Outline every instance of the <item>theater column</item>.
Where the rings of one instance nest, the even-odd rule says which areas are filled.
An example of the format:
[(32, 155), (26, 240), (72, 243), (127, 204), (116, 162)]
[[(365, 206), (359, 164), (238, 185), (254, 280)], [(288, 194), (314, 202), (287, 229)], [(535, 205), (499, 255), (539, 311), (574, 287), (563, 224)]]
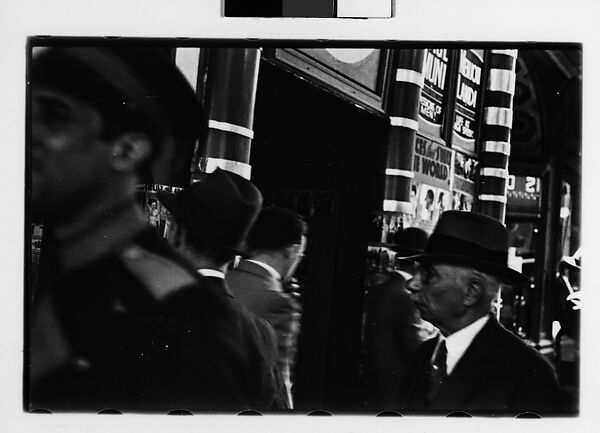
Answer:
[(387, 147), (387, 154), (385, 174), (385, 186), (383, 206), (383, 211), (409, 213), (411, 209), (410, 197), (411, 183), (414, 176), (413, 165), (415, 139), (418, 128), (418, 113), (420, 96), (424, 81), (422, 71), (424, 56), (424, 50), (400, 50), (398, 62), (394, 75), (391, 92), (392, 98), (390, 110), (390, 124)]
[(506, 191), (508, 175), (508, 166), (511, 147), (510, 142), (513, 113), (512, 105), (515, 88), (515, 70), (517, 54), (517, 50), (491, 50), (489, 58), (489, 70), (486, 89), (484, 113), (484, 121), (482, 133), (482, 148), (480, 154), (480, 167), (478, 193), (477, 210), (482, 213), (504, 222), (506, 211)]
[(202, 173), (212, 173), (217, 167), (241, 175), (249, 180), (251, 174), (250, 157), (251, 143), (254, 135), (253, 128), (254, 107), (255, 103), (260, 57), (260, 48), (217, 48), (211, 50), (208, 64), (207, 83), (207, 109), (209, 121), (209, 131), (205, 145), (199, 148), (199, 168)]

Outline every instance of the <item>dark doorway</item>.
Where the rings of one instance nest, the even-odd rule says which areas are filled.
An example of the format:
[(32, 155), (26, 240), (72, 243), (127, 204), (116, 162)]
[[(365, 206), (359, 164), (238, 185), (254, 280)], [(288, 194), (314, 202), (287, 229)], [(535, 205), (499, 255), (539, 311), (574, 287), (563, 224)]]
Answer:
[(251, 151), (252, 180), (263, 192), (266, 204), (277, 204), (292, 208), (305, 216), (309, 225), (307, 256), (296, 275), (301, 285), (303, 313), (298, 348), (294, 390), (295, 407), (300, 410), (326, 409), (341, 410), (359, 409), (359, 362), (365, 269), (368, 238), (367, 231), (370, 211), (379, 208), (382, 201), (386, 121), (291, 74), (263, 61), (260, 68), (254, 123), (255, 137)]

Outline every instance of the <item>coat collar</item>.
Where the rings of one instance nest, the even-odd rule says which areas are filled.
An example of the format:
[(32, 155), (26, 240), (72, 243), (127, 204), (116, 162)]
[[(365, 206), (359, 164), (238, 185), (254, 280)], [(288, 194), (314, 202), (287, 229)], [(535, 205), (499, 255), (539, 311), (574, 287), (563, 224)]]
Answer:
[(277, 281), (267, 269), (251, 261), (247, 260), (241, 260), (236, 270), (245, 272), (267, 279), (273, 279)]
[(262, 268), (274, 279), (278, 281), (281, 281), (281, 276), (279, 272), (274, 268), (270, 265), (264, 262), (258, 260), (250, 259), (249, 259), (245, 261), (247, 261), (253, 264), (257, 265)]

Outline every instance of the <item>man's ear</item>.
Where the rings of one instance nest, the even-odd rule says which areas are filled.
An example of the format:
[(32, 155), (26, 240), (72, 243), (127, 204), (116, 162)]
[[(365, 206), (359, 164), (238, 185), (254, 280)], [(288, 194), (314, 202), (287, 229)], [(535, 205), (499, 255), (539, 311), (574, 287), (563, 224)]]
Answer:
[(289, 259), (294, 259), (299, 256), (299, 255), (301, 251), (301, 245), (299, 244), (292, 244), (282, 249), (281, 252), (284, 258)]
[(302, 245), (300, 244), (294, 244), (288, 248), (290, 258), (296, 259), (299, 258), (302, 254)]
[(475, 271), (473, 271), (469, 277), (468, 282), (466, 286), (463, 300), (463, 304), (470, 307), (478, 304), (480, 300), (484, 294), (486, 289), (485, 282), (482, 275)]
[(140, 164), (144, 162), (150, 155), (152, 151), (152, 144), (149, 138), (146, 134), (139, 132), (131, 132), (122, 134), (113, 141), (111, 151), (111, 165), (114, 170), (121, 171), (136, 171)]

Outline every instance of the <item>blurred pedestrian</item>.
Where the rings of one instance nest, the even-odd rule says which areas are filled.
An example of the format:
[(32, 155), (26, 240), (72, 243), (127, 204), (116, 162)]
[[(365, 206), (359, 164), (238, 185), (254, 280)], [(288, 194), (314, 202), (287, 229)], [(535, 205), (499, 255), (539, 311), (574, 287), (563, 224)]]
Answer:
[(288, 394), (289, 406), (293, 407), (291, 375), (292, 355), (295, 351), (293, 345), (299, 330), (300, 307), (295, 298), (284, 290), (284, 286), (292, 277), (304, 254), (306, 246), (306, 224), (301, 216), (291, 210), (280, 207), (269, 207), (262, 211), (249, 233), (246, 244), (248, 259), (241, 260), (237, 267), (227, 273), (226, 279), (235, 297), (252, 312), (268, 321), (274, 328), (277, 336), (278, 352), (278, 363), (284, 378)]
[(248, 180), (236, 174), (218, 168), (202, 180), (175, 195), (162, 191), (158, 193), (161, 202), (171, 213), (173, 219), (169, 239), (170, 243), (189, 260), (196, 272), (204, 277), (205, 282), (228, 297), (236, 313), (234, 317), (230, 318), (232, 327), (244, 335), (243, 345), (235, 349), (245, 354), (244, 364), (237, 373), (239, 380), (254, 384), (251, 388), (259, 393), (252, 399), (263, 402), (258, 409), (283, 408), (287, 407), (283, 380), (277, 366), (276, 338), (272, 327), (264, 320), (253, 315), (234, 298), (225, 281), (228, 266), (233, 260), (236, 254), (241, 254), (244, 241), (250, 228), (257, 216), (262, 204), (262, 196), (259, 190)]
[(97, 412), (108, 408), (121, 411), (220, 410), (240, 410), (264, 403), (255, 377), (249, 378), (245, 334), (231, 324), (237, 316), (226, 296), (199, 277), (183, 258), (157, 236), (156, 228), (148, 227), (134, 196), (136, 187), (161, 155), (186, 159), (192, 155), (194, 140), (206, 136), (207, 120), (193, 90), (162, 49), (138, 47), (34, 47), (29, 73), (30, 87), (30, 119), (31, 217), (44, 223), (40, 287), (32, 292), (30, 308), (26, 409)]
[(527, 411), (544, 415), (562, 410), (559, 386), (553, 369), (541, 354), (500, 325), (490, 311), (502, 283), (520, 285), (528, 283), (524, 276), (508, 267), (508, 236), (506, 228), (499, 221), (487, 216), (471, 212), (447, 211), (442, 215), (426, 245), (425, 252), (414, 257), (419, 265), (414, 277), (406, 285), (423, 318), (441, 330), (441, 337), (424, 342), (419, 348), (409, 378), (404, 409), (408, 411), (442, 413), (460, 411), (476, 414), (516, 415)]
[(396, 255), (396, 265), (380, 271), (376, 269), (368, 274), (368, 288), (366, 293), (364, 334), (365, 342), (365, 378), (366, 392), (365, 399), (368, 407), (373, 410), (396, 409), (400, 406), (401, 385), (404, 381), (409, 363), (420, 343), (435, 336), (438, 332), (433, 326), (422, 320), (405, 287), (406, 282), (411, 278), (415, 269), (415, 263), (402, 258), (423, 252), (429, 235), (423, 230), (418, 228), (410, 227), (401, 232), (397, 242)]
[(578, 406), (578, 393), (580, 385), (579, 369), (580, 363), (580, 339), (582, 296), (580, 282), (581, 260), (581, 249), (579, 249), (571, 256), (563, 256), (558, 265), (558, 271), (552, 289), (554, 300), (553, 312), (554, 320), (561, 326), (555, 336), (556, 368), (561, 385), (565, 391), (564, 395), (567, 408), (576, 414)]

